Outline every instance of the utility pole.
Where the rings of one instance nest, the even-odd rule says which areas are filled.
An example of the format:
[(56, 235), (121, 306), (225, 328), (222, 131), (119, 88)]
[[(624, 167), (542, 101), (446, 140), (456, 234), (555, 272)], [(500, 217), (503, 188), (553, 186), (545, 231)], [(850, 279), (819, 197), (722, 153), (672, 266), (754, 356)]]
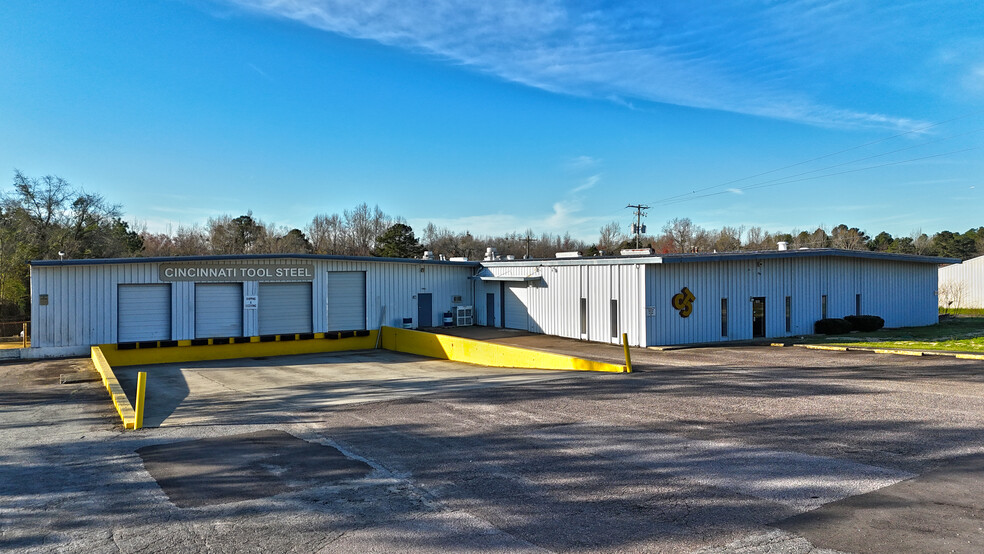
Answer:
[(640, 235), (646, 231), (645, 226), (641, 224), (641, 216), (647, 215), (642, 211), (651, 208), (645, 205), (628, 205), (627, 208), (635, 208), (635, 214), (638, 221), (631, 227), (636, 236), (636, 248), (640, 248)]
[(530, 247), (531, 243), (539, 240), (531, 236), (531, 231), (527, 229), (526, 237), (523, 239), (526, 243), (526, 254), (524, 259), (530, 259)]

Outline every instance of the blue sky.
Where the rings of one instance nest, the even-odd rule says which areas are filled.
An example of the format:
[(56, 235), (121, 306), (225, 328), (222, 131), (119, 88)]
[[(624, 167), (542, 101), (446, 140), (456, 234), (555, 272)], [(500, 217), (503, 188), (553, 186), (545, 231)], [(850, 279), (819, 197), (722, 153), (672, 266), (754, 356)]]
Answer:
[(480, 234), (525, 231), (563, 233), (593, 241), (604, 223), (632, 221), (627, 204), (648, 203), (650, 232), (674, 217), (688, 217), (704, 227), (761, 226), (774, 231), (843, 224), (901, 235), (984, 226), (984, 4), (976, 2), (742, 1), (700, 4), (663, 2), (400, 1), (396, 0), (33, 1), (7, 0), (0, 5), (0, 177), (9, 183), (16, 168), (30, 175), (55, 174), (123, 205), (127, 219), (155, 231), (203, 222), (212, 215), (252, 212), (265, 221), (303, 228), (315, 214), (340, 212), (363, 201), (405, 218), (418, 230), (427, 222)]

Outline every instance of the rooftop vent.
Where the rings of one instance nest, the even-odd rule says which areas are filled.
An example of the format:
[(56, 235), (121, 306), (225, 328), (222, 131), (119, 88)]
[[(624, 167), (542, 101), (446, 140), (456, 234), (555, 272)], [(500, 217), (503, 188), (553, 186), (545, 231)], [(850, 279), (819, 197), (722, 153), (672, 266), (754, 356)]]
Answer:
[(624, 256), (639, 255), (651, 255), (655, 252), (650, 248), (637, 248), (635, 249), (625, 249), (621, 250), (620, 254)]
[(779, 252), (780, 251), (786, 251), (788, 248), (788, 242), (784, 241), (779, 241), (777, 244)]
[(582, 257), (582, 253), (578, 251), (573, 251), (569, 252), (557, 252), (555, 255), (556, 258), (577, 258)]
[(497, 253), (496, 248), (492, 247), (488, 247), (485, 253), (484, 260), (489, 261), (497, 259)]
[(423, 254), (422, 259), (425, 260), (434, 260), (434, 255), (433, 251), (424, 251)]
[(465, 262), (469, 261), (467, 256), (462, 256), (460, 257), (451, 257), (447, 260), (449, 261), (454, 262)]

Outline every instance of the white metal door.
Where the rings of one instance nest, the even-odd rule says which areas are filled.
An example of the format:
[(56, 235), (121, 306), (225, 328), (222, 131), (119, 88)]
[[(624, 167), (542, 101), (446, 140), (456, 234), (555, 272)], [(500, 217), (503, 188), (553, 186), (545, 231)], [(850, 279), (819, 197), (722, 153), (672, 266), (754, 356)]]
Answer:
[(359, 330), (366, 329), (366, 272), (360, 271), (333, 271), (327, 273), (327, 330)]
[(135, 285), (119, 284), (118, 289), (118, 342), (171, 340), (171, 296), (169, 284), (143, 284)]
[(528, 312), (527, 305), (527, 286), (525, 282), (518, 284), (507, 284), (504, 291), (504, 313), (504, 327), (512, 329), (529, 330)]
[(258, 326), (260, 335), (278, 334), (309, 333), (312, 329), (312, 284), (308, 282), (292, 283), (260, 283), (258, 289)]
[(197, 338), (241, 336), (243, 332), (243, 298), (242, 283), (229, 283), (213, 284), (195, 284), (195, 334)]

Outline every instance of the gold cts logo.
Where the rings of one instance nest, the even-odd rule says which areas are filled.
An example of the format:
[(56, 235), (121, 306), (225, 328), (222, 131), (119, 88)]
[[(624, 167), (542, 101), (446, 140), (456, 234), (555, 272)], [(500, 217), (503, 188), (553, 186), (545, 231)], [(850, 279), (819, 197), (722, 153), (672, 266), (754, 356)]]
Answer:
[(673, 308), (679, 311), (679, 315), (684, 318), (688, 317), (693, 312), (693, 303), (696, 299), (693, 293), (685, 286), (680, 293), (675, 294), (672, 298), (672, 304)]

